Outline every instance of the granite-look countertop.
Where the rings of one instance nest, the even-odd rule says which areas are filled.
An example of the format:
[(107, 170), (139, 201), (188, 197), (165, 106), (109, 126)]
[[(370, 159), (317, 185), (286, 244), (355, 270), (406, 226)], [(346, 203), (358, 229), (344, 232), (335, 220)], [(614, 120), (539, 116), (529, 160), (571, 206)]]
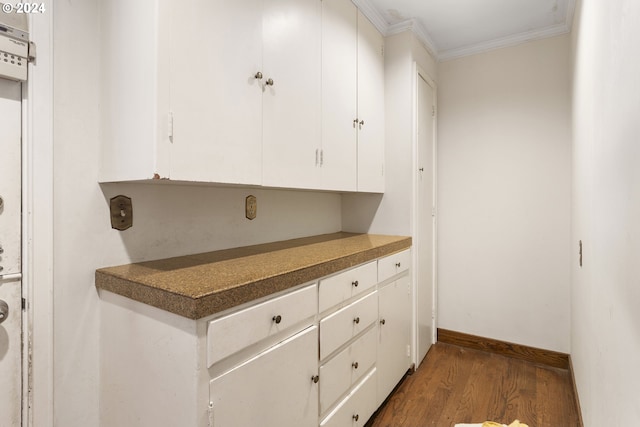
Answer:
[(198, 319), (242, 304), (316, 279), (365, 262), (409, 248), (412, 244), (411, 237), (348, 233), (341, 232), (330, 234), (237, 248), (151, 261), (97, 269), (94, 282), (98, 289), (103, 289), (161, 309), (192, 319)]

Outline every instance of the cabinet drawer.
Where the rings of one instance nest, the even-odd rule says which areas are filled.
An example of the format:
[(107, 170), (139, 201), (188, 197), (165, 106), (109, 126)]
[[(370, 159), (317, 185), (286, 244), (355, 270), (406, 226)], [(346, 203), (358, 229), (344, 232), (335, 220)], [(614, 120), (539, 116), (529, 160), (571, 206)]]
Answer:
[(406, 250), (393, 254), (378, 260), (378, 281), (381, 282), (391, 277), (404, 271), (408, 270), (411, 262), (411, 253), (410, 248)]
[(377, 292), (374, 292), (349, 305), (320, 321), (320, 359), (323, 359), (355, 336), (364, 330), (377, 319), (378, 304), (377, 303)]
[(357, 427), (364, 426), (376, 408), (376, 372), (375, 368), (340, 404), (336, 409), (329, 414), (320, 424), (321, 427), (348, 427), (346, 426)]
[(320, 367), (320, 412), (322, 413), (328, 409), (342, 395), (366, 373), (373, 367), (376, 361), (376, 346), (377, 342), (376, 337), (377, 328), (372, 328), (366, 333), (326, 363)]
[(327, 309), (351, 298), (374, 286), (377, 282), (377, 272), (376, 261), (369, 263), (338, 274), (329, 278), (321, 280), (319, 284), (319, 312), (323, 312)]
[(246, 347), (272, 335), (279, 333), (307, 318), (314, 316), (317, 311), (317, 295), (316, 284), (303, 288), (214, 320), (209, 322), (207, 333), (207, 348), (208, 368), (216, 362)]

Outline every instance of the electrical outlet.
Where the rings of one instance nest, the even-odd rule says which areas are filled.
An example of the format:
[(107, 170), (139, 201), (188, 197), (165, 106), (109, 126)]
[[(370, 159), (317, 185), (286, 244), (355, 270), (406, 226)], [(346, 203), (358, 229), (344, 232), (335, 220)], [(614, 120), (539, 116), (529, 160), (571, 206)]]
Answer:
[(122, 231), (132, 227), (133, 219), (133, 211), (131, 198), (123, 195), (119, 195), (110, 199), (110, 212), (112, 228)]
[(245, 204), (245, 214), (247, 219), (252, 220), (256, 218), (257, 214), (257, 199), (254, 195), (250, 195), (246, 197)]

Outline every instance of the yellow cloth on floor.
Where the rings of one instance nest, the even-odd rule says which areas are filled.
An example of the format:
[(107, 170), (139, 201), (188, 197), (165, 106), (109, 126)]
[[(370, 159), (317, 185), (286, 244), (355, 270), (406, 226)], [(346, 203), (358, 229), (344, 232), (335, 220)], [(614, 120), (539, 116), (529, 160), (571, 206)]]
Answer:
[[(504, 427), (504, 425), (499, 423), (490, 421), (487, 421), (482, 424), (482, 427)], [(507, 427), (527, 427), (529, 426), (525, 424), (518, 421), (520, 420), (516, 420)]]

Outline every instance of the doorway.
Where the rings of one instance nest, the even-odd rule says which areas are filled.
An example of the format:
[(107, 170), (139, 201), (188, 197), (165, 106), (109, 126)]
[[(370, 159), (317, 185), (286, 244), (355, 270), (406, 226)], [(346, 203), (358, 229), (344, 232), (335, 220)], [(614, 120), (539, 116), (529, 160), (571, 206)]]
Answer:
[(416, 141), (417, 174), (415, 181), (415, 226), (416, 242), (414, 243), (416, 264), (415, 272), (416, 286), (416, 334), (417, 350), (416, 365), (420, 364), (435, 341), (435, 231), (435, 134), (436, 106), (435, 85), (428, 75), (416, 66)]
[(22, 210), (21, 177), (22, 95), (22, 83), (0, 78), (0, 377), (2, 381), (0, 388), (0, 426), (21, 426), (22, 380), (22, 313), (21, 238), (22, 234), (21, 221)]

